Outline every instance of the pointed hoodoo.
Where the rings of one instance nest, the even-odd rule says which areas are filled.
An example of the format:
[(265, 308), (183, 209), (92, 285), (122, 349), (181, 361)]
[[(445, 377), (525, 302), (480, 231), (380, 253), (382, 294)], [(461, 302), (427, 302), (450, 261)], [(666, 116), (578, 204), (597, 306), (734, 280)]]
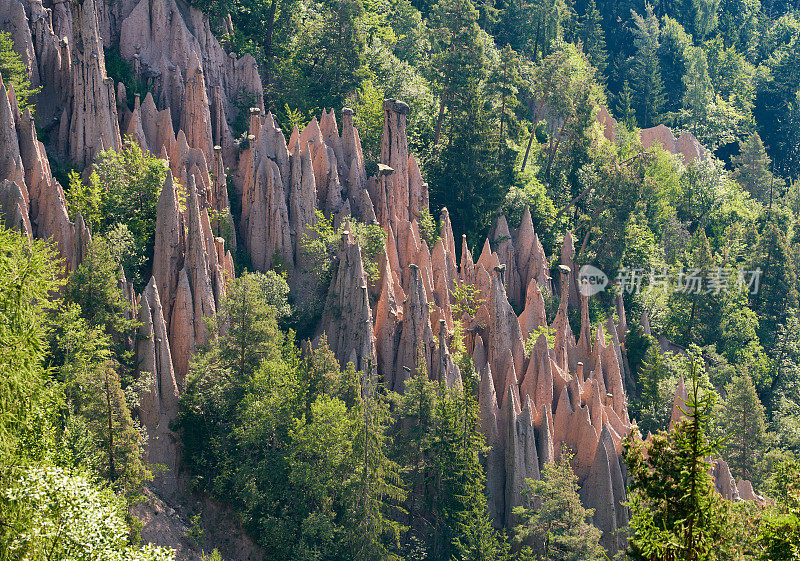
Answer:
[[(517, 525), (519, 521), (512, 511), (515, 507), (523, 505), (527, 507), (531, 506), (530, 500), (524, 493), (527, 479), (539, 479), (539, 463), (533, 419), (533, 406), (529, 397), (525, 406), (519, 415), (512, 414), (507, 418), (506, 457), (505, 514), (505, 523), (509, 528)], [(511, 391), (506, 399), (516, 399)]]
[(182, 217), (179, 213), (178, 199), (171, 171), (168, 170), (165, 182), (158, 199), (153, 262), (153, 274), (164, 311), (165, 320), (169, 321), (178, 283), (178, 274), (183, 265), (183, 260), (185, 249), (185, 236)]
[(510, 233), (506, 219), (504, 215), (500, 215), (495, 226), (493, 234), (494, 244), (496, 248), (496, 253), (500, 263), (505, 266), (504, 275), (504, 282), (506, 287), (506, 291), (509, 297), (517, 306), (521, 306), (525, 297), (524, 291), (528, 285), (522, 285), (517, 267), (517, 261), (514, 243)]
[(369, 303), (367, 281), (362, 262), (360, 247), (353, 239), (348, 229), (342, 235), (336, 262), (336, 269), (329, 290), (321, 322), (321, 330), (327, 337), (328, 344), (342, 367), (355, 355), (356, 360), (354, 364), (357, 370), (366, 371), (368, 364), (375, 364), (376, 353), (375, 348), (375, 339), (372, 328), (372, 315)]
[(391, 196), (387, 201), (388, 219), (398, 225), (413, 218), (409, 213), (410, 200), (408, 162), (409, 158), (406, 133), (407, 119), (410, 110), (408, 105), (401, 101), (389, 99), (383, 101), (384, 120), (381, 153), (381, 163), (394, 171), (387, 178), (388, 187)]
[(187, 201), (187, 220), (186, 253), (184, 265), (191, 289), (191, 296), (193, 304), (193, 317), (195, 338), (196, 344), (204, 344), (209, 338), (206, 325), (205, 318), (214, 316), (216, 309), (213, 286), (206, 249), (194, 176), (191, 175), (187, 187), (188, 194)]
[(627, 499), (624, 480), (622, 474), (619, 457), (616, 451), (610, 431), (606, 424), (600, 436), (592, 465), (588, 476), (580, 490), (580, 495), (583, 503), (586, 507), (596, 509), (592, 518), (594, 524), (602, 533), (600, 542), (612, 558), (619, 551), (625, 548), (626, 542), (625, 537), (617, 531), (628, 523), (627, 507), (623, 504)]
[(70, 160), (85, 166), (91, 164), (95, 156), (102, 150), (108, 149), (119, 150), (122, 144), (120, 134), (113, 80), (109, 79), (106, 72), (102, 40), (99, 33), (97, 15), (94, 0), (84, 0), (83, 4), (72, 4), (73, 14), (73, 50), (71, 107), (65, 107), (59, 135), (59, 146), (62, 153), (68, 154)]
[(671, 413), (670, 428), (678, 421), (684, 418), (688, 412), (688, 407), (687, 403), (688, 399), (688, 395), (683, 376), (681, 374), (675, 393), (673, 404), (673, 408)]
[(560, 279), (560, 289), (561, 297), (558, 310), (551, 327), (555, 332), (555, 343), (554, 350), (556, 365), (563, 371), (567, 371), (568, 367), (568, 348), (570, 336), (567, 311), (571, 272), (568, 266), (559, 265)]
[[(577, 273), (574, 259), (575, 255), (575, 249), (572, 235), (569, 229), (565, 234), (561, 250), (560, 259), (560, 265), (569, 268), (570, 281), (566, 287), (566, 292), (568, 295), (568, 302), (570, 306), (577, 307), (579, 302), (577, 287)], [(564, 298), (565, 294), (563, 292), (559, 297)]]
[(424, 370), (430, 375), (431, 371), (432, 353), (434, 345), (434, 337), (429, 323), (430, 311), (418, 265), (411, 263), (409, 267), (409, 289), (407, 298), (405, 302), (396, 359), (394, 367), (395, 390), (403, 392), (406, 378), (420, 373)]
[(544, 299), (539, 286), (533, 277), (529, 282), (525, 302), (525, 307), (522, 313), (519, 317), (519, 322), (523, 340), (527, 341), (528, 337), (540, 327), (547, 328), (545, 305)]
[(179, 456), (175, 438), (169, 428), (170, 422), (177, 416), (179, 391), (174, 374), (169, 343), (159, 295), (155, 281), (152, 277), (141, 297), (140, 319), (141, 325), (138, 332), (136, 346), (136, 355), (139, 377), (150, 382), (141, 395), (140, 413), (142, 422), (148, 433), (147, 450), (147, 458), (149, 462), (165, 465), (174, 473), (177, 468)]
[(488, 302), (489, 318), (487, 341), (488, 355), (489, 361), (496, 376), (503, 375), (512, 368), (520, 377), (524, 371), (524, 348), (518, 319), (508, 301), (502, 281), (503, 272), (502, 267), (498, 267), (492, 272), (490, 293)]
[(4, 179), (0, 184), (0, 224), (10, 229), (15, 230), (32, 240), (33, 234), (28, 213), (28, 205), (26, 200), (20, 187), (17, 183)]

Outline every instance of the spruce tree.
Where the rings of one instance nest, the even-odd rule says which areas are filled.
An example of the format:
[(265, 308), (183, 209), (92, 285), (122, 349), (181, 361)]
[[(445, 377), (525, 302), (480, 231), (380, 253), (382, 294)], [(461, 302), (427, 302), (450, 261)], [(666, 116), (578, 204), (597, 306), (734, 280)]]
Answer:
[(445, 559), (498, 561), (506, 556), (506, 549), (499, 534), (491, 527), (485, 494), (486, 478), (479, 458), (484, 448), (484, 438), (480, 431), (480, 424), (477, 399), (467, 392), (459, 389), (444, 390), (438, 402), (438, 424), (432, 440), (432, 511), (434, 523), (433, 552), (434, 559)]
[(658, 124), (665, 101), (665, 94), (658, 55), (660, 32), (659, 22), (650, 4), (646, 4), (645, 18), (632, 10), (632, 15), (635, 25), (632, 29), (636, 51), (631, 69), (634, 97), (639, 125), (643, 128), (648, 128)]
[(695, 136), (703, 138), (702, 129), (708, 113), (708, 106), (714, 99), (714, 90), (709, 78), (707, 58), (702, 48), (696, 47), (691, 47), (686, 51), (687, 65), (686, 72), (682, 79), (684, 86), (683, 105), (684, 119)]
[(727, 512), (724, 500), (715, 490), (709, 461), (718, 451), (720, 442), (709, 437), (709, 424), (714, 403), (713, 393), (701, 393), (700, 380), (702, 365), (696, 345), (690, 355), (688, 398), (685, 405), (686, 418), (676, 423), (669, 432), (661, 431), (644, 443), (639, 434), (633, 433), (624, 441), (625, 458), (632, 481), (629, 487), (630, 527), (631, 532), (629, 558), (636, 561), (669, 560), (708, 560), (726, 559), (724, 550), (727, 545)]
[(651, 338), (641, 364), (638, 370), (638, 382), (639, 396), (633, 396), (631, 400), (631, 408), (639, 427), (644, 434), (653, 433), (666, 427), (669, 420), (671, 402), (662, 395), (661, 384), (668, 375), (669, 371), (657, 342)]
[(583, 43), (584, 52), (587, 54), (591, 63), (597, 70), (599, 75), (603, 75), (607, 67), (607, 56), (605, 36), (602, 26), (602, 17), (596, 6), (595, 0), (590, 0), (583, 15), (580, 17), (577, 33), (578, 37)]
[(745, 141), (740, 144), (740, 154), (732, 159), (735, 167), (732, 177), (756, 199), (765, 204), (769, 205), (776, 196), (777, 182), (770, 170), (771, 160), (767, 154), (760, 136), (754, 131)]
[(756, 275), (759, 281), (758, 286), (752, 285), (751, 292), (757, 290), (757, 294), (750, 294), (751, 301), (759, 319), (759, 337), (765, 349), (771, 349), (775, 345), (777, 329), (789, 310), (798, 307), (798, 286), (794, 260), (788, 241), (789, 217), (785, 212), (766, 211), (762, 218), (761, 233), (752, 253), (752, 257), (748, 265), (751, 275)]
[(720, 418), (722, 429), (727, 438), (724, 454), (733, 475), (738, 479), (747, 479), (756, 484), (760, 482), (760, 463), (765, 451), (766, 439), (766, 422), (764, 408), (756, 393), (756, 389), (749, 374), (745, 371), (738, 374), (725, 387), (727, 395)]
[(19, 55), (14, 49), (14, 43), (11, 35), (4, 31), (0, 33), (0, 74), (7, 89), (13, 86), (16, 98), (17, 104), (22, 113), (29, 107), (32, 113), (35, 108), (34, 104), (30, 98), (34, 97), (39, 91), (41, 87), (32, 87), (29, 78), (28, 68)]
[(593, 509), (585, 509), (580, 502), (578, 480), (571, 466), (572, 453), (564, 446), (557, 462), (543, 465), (541, 480), (526, 480), (528, 488), (524, 492), (529, 495), (534, 508), (515, 507), (514, 514), (522, 519), (523, 523), (514, 529), (517, 539), (522, 543), (531, 547), (538, 559), (547, 559), (553, 561), (600, 561), (605, 558), (604, 551), (599, 542), (601, 532), (587, 520), (594, 514)]
[(479, 38), (480, 29), (477, 22), (478, 13), (470, 0), (439, 0), (435, 6), (431, 15), (431, 24), (435, 31), (432, 38), (433, 52), (430, 68), (432, 88), (438, 98), (438, 114), (436, 121), (432, 150), (436, 151), (444, 133), (445, 119), (448, 115), (451, 126), (464, 126), (464, 121), (474, 117), (474, 106), (478, 96), (478, 87), (485, 75), (485, 57), (484, 50)]

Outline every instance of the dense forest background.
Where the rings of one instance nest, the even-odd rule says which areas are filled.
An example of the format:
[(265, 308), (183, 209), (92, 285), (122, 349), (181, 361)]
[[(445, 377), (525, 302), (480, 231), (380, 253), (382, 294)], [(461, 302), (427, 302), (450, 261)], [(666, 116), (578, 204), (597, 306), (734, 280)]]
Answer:
[[(615, 279), (624, 271), (662, 272), (669, 280), (662, 290), (623, 291), (630, 326), (627, 348), (633, 376), (627, 389), (630, 413), (644, 435), (657, 434), (646, 445), (630, 440), (631, 559), (797, 559), (800, 554), (800, 284), (800, 5), (776, 0), (689, 0), (646, 3), (611, 0), (497, 1), (225, 0), (192, 2), (206, 12), (226, 49), (255, 56), (265, 88), (265, 102), (287, 134), (326, 108), (353, 107), (368, 163), (374, 171), (380, 158), (384, 97), (400, 98), (410, 104), (409, 143), (430, 186), (431, 214), (448, 207), (457, 239), (464, 233), (471, 248), (480, 247), (501, 212), (516, 226), (526, 205), (553, 266), (565, 231), (576, 239), (576, 263), (592, 263)], [(597, 533), (580, 504), (567, 452), (529, 490), (540, 508), (518, 511), (518, 526), (504, 533), (492, 528), (486, 510), (474, 367), (464, 349), (455, 349), (467, 392), (448, 392), (418, 375), (402, 395), (362, 391), (368, 376), (337, 364), (327, 346), (301, 352), (305, 319), (293, 308), (286, 280), (278, 273), (246, 273), (244, 259), (216, 321), (228, 328), (194, 357), (178, 423), (193, 489), (227, 501), (247, 530), (273, 559), (601, 559)], [(136, 546), (137, 522), (128, 510), (155, 469), (141, 461), (147, 437), (136, 418), (138, 393), (147, 381), (137, 380), (128, 347), (138, 320), (119, 287), (120, 271), (141, 290), (150, 275), (156, 202), (166, 171), (160, 160), (130, 144), (120, 153), (102, 152), (89, 179), (72, 172), (64, 182), (70, 212), (80, 212), (95, 235), (82, 266), (62, 280), (52, 250), (0, 228), (0, 559), (169, 559), (169, 552)], [(661, 124), (693, 133), (712, 155), (687, 163), (657, 147), (643, 150), (636, 131)], [(725, 457), (735, 477), (749, 479), (770, 504), (725, 503), (714, 494), (706, 458)], [(2, 35), (0, 69), (23, 106), (36, 104), (8, 35)], [(669, 427), (673, 396), (682, 375), (690, 388), (692, 421)], [(323, 219), (319, 227), (321, 275), (328, 274), (338, 233)], [(108, 73), (134, 93), (146, 90), (109, 51)], [(724, 291), (706, 283), (696, 292), (679, 284), (684, 271), (729, 280)], [(614, 143), (599, 142), (597, 115), (603, 105), (618, 119)], [(592, 320), (600, 320), (614, 306), (607, 292), (591, 300)], [(736, 284), (740, 272), (761, 271), (758, 291)], [(453, 295), (462, 311), (475, 305), (468, 290)], [(361, 227), (362, 246), (381, 245), (367, 225)], [(434, 218), (420, 225), (429, 242), (438, 236)], [(238, 102), (245, 109), (255, 100), (245, 91)], [(638, 320), (646, 310), (651, 338)], [(243, 119), (236, 132), (245, 141), (247, 124)]]

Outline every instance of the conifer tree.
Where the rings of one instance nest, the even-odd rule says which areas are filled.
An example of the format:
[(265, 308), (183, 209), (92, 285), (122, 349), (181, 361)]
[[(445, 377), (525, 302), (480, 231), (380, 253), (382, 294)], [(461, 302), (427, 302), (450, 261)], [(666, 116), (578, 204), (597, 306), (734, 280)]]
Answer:
[(500, 106), (498, 113), (499, 119), (498, 152), (506, 150), (504, 130), (506, 122), (513, 117), (513, 110), (519, 103), (516, 97), (521, 82), (520, 73), (521, 62), (517, 54), (508, 44), (500, 53), (500, 61), (489, 76), (487, 81), (488, 91), (499, 99)]
[(745, 141), (740, 144), (740, 154), (732, 159), (736, 167), (732, 177), (756, 199), (767, 205), (775, 198), (776, 181), (770, 170), (771, 160), (767, 154), (761, 139), (757, 132), (753, 132)]
[[(406, 494), (401, 485), (400, 466), (385, 455), (389, 447), (387, 428), (391, 419), (388, 400), (378, 392), (377, 377), (371, 362), (367, 361), (367, 371), (361, 374), (361, 398), (353, 408), (352, 414), (361, 417), (354, 438), (354, 455), (359, 459), (356, 474), (360, 479), (360, 488), (355, 498), (357, 505), (354, 509), (358, 527), (352, 536), (355, 547), (356, 559), (384, 559), (389, 557), (389, 548), (398, 544), (402, 526), (389, 516), (390, 508), (398, 506), (405, 500)], [(354, 372), (353, 364), (348, 362), (348, 369)]]
[(476, 94), (477, 88), (485, 73), (483, 48), (478, 39), (479, 27), (477, 23), (478, 13), (470, 0), (440, 0), (434, 7), (431, 17), (433, 27), (436, 31), (433, 38), (434, 51), (431, 63), (431, 79), (433, 88), (438, 97), (439, 110), (436, 122), (434, 141), (434, 151), (438, 147), (442, 134), (446, 112), (450, 112), (450, 121), (462, 120), (470, 116), (468, 101)]
[(666, 560), (708, 560), (725, 559), (724, 547), (728, 531), (726, 508), (723, 498), (715, 491), (708, 458), (713, 457), (719, 448), (720, 442), (709, 438), (709, 423), (714, 403), (713, 393), (701, 393), (700, 380), (702, 366), (699, 350), (695, 345), (690, 356), (688, 397), (685, 408), (687, 417), (676, 423), (669, 432), (661, 431), (645, 444), (639, 434), (631, 434), (624, 442), (625, 458), (632, 480), (629, 490), (631, 516), (630, 525), (631, 532), (629, 558), (637, 561)]
[(34, 103), (29, 99), (39, 93), (40, 87), (31, 87), (27, 65), (22, 60), (20, 56), (14, 49), (14, 44), (11, 35), (4, 31), (0, 33), (0, 74), (7, 89), (13, 86), (18, 106), (22, 113), (29, 107), (32, 113), (35, 108)]
[(602, 26), (602, 18), (600, 13), (597, 8), (595, 0), (590, 0), (583, 15), (580, 17), (577, 33), (578, 37), (583, 43), (584, 52), (587, 54), (591, 63), (597, 70), (598, 74), (602, 76), (606, 69), (607, 65), (607, 56), (605, 36)]
[(484, 438), (481, 434), (477, 400), (468, 392), (457, 389), (444, 390), (437, 404), (439, 422), (434, 433), (432, 444), (433, 516), (434, 524), (433, 557), (437, 559), (482, 560), (501, 560), (507, 553), (499, 535), (492, 527), (489, 519), (485, 492), (486, 478), (479, 458), (484, 448)]
[(709, 77), (707, 60), (704, 51), (698, 47), (690, 47), (687, 51), (686, 72), (682, 79), (685, 89), (683, 97), (684, 120), (689, 123), (690, 129), (694, 135), (703, 138), (701, 128), (707, 118), (708, 106), (714, 99), (714, 90)]
[(632, 10), (632, 15), (635, 25), (632, 29), (636, 51), (636, 55), (633, 60), (631, 70), (633, 90), (639, 124), (644, 129), (658, 124), (665, 101), (665, 94), (658, 55), (660, 32), (659, 22), (650, 4), (646, 4), (646, 12), (644, 18)]
[(616, 110), (617, 115), (622, 123), (623, 123), (630, 129), (636, 126), (636, 114), (634, 105), (633, 90), (631, 89), (629, 80), (625, 78), (621, 91), (617, 97)]
[(761, 233), (758, 241), (754, 248), (748, 267), (754, 277), (758, 280), (758, 286), (753, 285), (750, 291), (758, 293), (749, 295), (759, 318), (759, 337), (765, 349), (772, 349), (775, 343), (778, 326), (789, 311), (797, 307), (798, 301), (797, 275), (795, 269), (793, 256), (789, 246), (787, 237), (788, 233), (789, 218), (784, 212), (766, 211), (762, 219)]
[(600, 561), (605, 558), (603, 549), (599, 542), (601, 532), (587, 520), (594, 514), (594, 509), (585, 509), (580, 502), (578, 480), (570, 463), (573, 456), (564, 445), (557, 463), (548, 463), (543, 466), (541, 479), (537, 480), (527, 479), (527, 488), (524, 492), (530, 496), (531, 503), (536, 506), (529, 508), (519, 506), (514, 508), (514, 514), (522, 519), (523, 523), (514, 529), (517, 539), (524, 544), (531, 546), (538, 559), (546, 559), (554, 561)]
[(764, 408), (759, 399), (750, 375), (746, 371), (737, 374), (725, 388), (727, 394), (720, 419), (722, 429), (727, 438), (724, 454), (733, 475), (738, 479), (747, 479), (756, 484), (760, 482), (760, 462), (765, 451), (766, 437), (766, 422)]
[(651, 339), (638, 370), (639, 396), (631, 398), (631, 409), (643, 434), (653, 433), (666, 427), (669, 418), (671, 403), (662, 396), (661, 384), (668, 374), (668, 370), (658, 344), (655, 340)]

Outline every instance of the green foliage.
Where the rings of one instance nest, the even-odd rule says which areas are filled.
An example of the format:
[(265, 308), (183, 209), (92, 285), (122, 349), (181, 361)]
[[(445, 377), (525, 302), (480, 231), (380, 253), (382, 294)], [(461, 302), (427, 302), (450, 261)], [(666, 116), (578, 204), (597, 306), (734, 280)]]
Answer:
[(766, 422), (764, 408), (759, 399), (749, 373), (745, 372), (735, 376), (725, 388), (727, 395), (723, 405), (724, 411), (719, 417), (722, 430), (727, 438), (723, 454), (727, 461), (733, 475), (738, 479), (746, 479), (758, 485), (762, 479), (762, 467), (761, 463), (766, 447)]
[(757, 540), (764, 547), (758, 560), (765, 561), (787, 561), (798, 558), (800, 554), (800, 465), (796, 460), (788, 459), (779, 463), (774, 472), (773, 479), (773, 487), (778, 503), (777, 508), (766, 515), (766, 522)]
[[(101, 326), (91, 326), (81, 315), (81, 308), (76, 304), (67, 304), (59, 313), (52, 334), (51, 365), (61, 382), (71, 416), (79, 418), (80, 426), (74, 425), (75, 431), (67, 434), (64, 439), (74, 465), (90, 468), (112, 483), (117, 491), (126, 496), (133, 496), (152, 475), (143, 461), (145, 436), (130, 410), (139, 403), (131, 403), (122, 388), (120, 377), (114, 365), (110, 339)], [(90, 447), (83, 447), (84, 435), (93, 443)]]
[[(125, 270), (126, 276), (141, 291), (151, 272), (158, 198), (166, 176), (166, 162), (142, 150), (135, 142), (126, 141), (121, 152), (106, 150), (98, 154), (88, 185), (82, 183), (77, 173), (70, 173), (66, 197), (71, 218), (80, 213), (94, 234), (104, 234), (110, 240), (117, 240), (115, 253)], [(130, 244), (126, 239), (130, 235)]]
[(22, 114), (27, 109), (34, 113), (34, 103), (32, 99), (40, 90), (40, 86), (32, 87), (30, 82), (28, 68), (14, 48), (14, 43), (11, 35), (4, 31), (0, 33), (0, 74), (7, 89), (13, 86), (17, 105)]
[(599, 561), (605, 558), (604, 549), (599, 545), (600, 531), (588, 521), (594, 513), (594, 509), (585, 509), (580, 502), (578, 480), (571, 467), (572, 455), (565, 445), (561, 451), (558, 461), (543, 465), (541, 480), (526, 479), (527, 488), (523, 491), (532, 507), (519, 506), (514, 508), (514, 515), (521, 519), (522, 523), (514, 528), (516, 538), (519, 542), (532, 548), (537, 558), (564, 561)]
[(327, 218), (321, 211), (317, 210), (315, 224), (307, 226), (300, 243), (303, 250), (314, 264), (314, 272), (321, 285), (326, 286), (330, 281), (333, 270), (333, 259), (339, 246), (344, 231), (347, 229), (361, 248), (363, 265), (369, 281), (373, 282), (377, 280), (379, 276), (378, 261), (383, 251), (385, 244), (385, 234), (379, 225), (371, 224), (363, 224), (352, 218), (337, 228), (333, 228), (333, 217)]
[(428, 247), (432, 250), (434, 246), (441, 236), (441, 224), (437, 224), (437, 223), (427, 208), (421, 210), (417, 220), (421, 237), (426, 243)]
[(354, 552), (364, 558), (392, 558), (390, 552), (396, 549), (400, 527), (387, 516), (390, 504), (404, 500), (397, 465), (387, 457), (386, 429), (389, 417), (388, 402), (376, 391), (370, 378), (349, 368), (342, 372), (324, 339), (301, 359), (290, 336), (279, 331), (275, 318), (285, 300), (277, 308), (264, 297), (263, 275), (246, 274), (234, 280), (211, 327), (224, 324), (227, 328), (194, 356), (182, 399), (179, 424), (183, 432), (185, 458), (197, 487), (227, 500), (239, 513), (246, 526), (270, 554), (292, 559), (307, 559), (312, 551), (322, 559), (344, 559)]
[(435, 382), (430, 382), (424, 372), (407, 379), (404, 395), (397, 397), (396, 412), (397, 423), (393, 433), (394, 453), (398, 462), (405, 467), (405, 480), (409, 490), (406, 506), (410, 530), (407, 541), (436, 559), (475, 559), (496, 560), (506, 559), (507, 547), (498, 533), (491, 527), (486, 506), (485, 477), (480, 462), (485, 442), (479, 431), (478, 403), (470, 391), (448, 390)]
[(0, 559), (44, 559), (70, 561), (171, 561), (174, 557), (172, 550), (149, 545), (141, 548), (128, 545), (128, 531), (124, 516), (124, 504), (108, 489), (102, 489), (83, 475), (71, 473), (65, 469), (53, 467), (38, 467), (18, 471), (12, 484), (0, 493), (0, 503), (10, 510), (11, 516), (4, 524), (9, 540), (0, 542)]
[(70, 302), (78, 304), (89, 326), (101, 328), (105, 333), (113, 337), (123, 336), (131, 332), (136, 325), (134, 321), (126, 318), (132, 311), (119, 286), (119, 263), (112, 252), (114, 248), (103, 236), (95, 236), (92, 240), (82, 262), (69, 278), (65, 290), (66, 297)]
[(80, 174), (73, 170), (68, 172), (68, 184), (65, 195), (70, 220), (75, 221), (78, 214), (80, 214), (90, 231), (99, 233), (102, 222), (102, 213), (103, 193), (101, 185), (97, 182), (91, 182), (87, 185), (82, 182)]
[(765, 204), (770, 204), (776, 190), (775, 179), (770, 171), (771, 161), (767, 155), (760, 137), (756, 131), (740, 146), (740, 155), (733, 160), (737, 167), (732, 177), (737, 181), (756, 199)]
[(668, 363), (668, 357), (661, 353), (657, 343), (651, 339), (648, 343), (647, 349), (638, 370), (638, 395), (632, 396), (631, 403), (629, 408), (643, 434), (653, 433), (666, 428), (669, 421), (674, 390), (669, 381), (671, 370)]
[(637, 115), (639, 124), (644, 128), (654, 126), (659, 122), (665, 99), (664, 89), (659, 60), (657, 54), (659, 47), (660, 29), (657, 17), (653, 13), (652, 5), (647, 4), (644, 18), (632, 10), (635, 28), (633, 28), (634, 42), (637, 51), (631, 67), (632, 85), (636, 102)]
[(383, 126), (383, 96), (370, 79), (361, 84), (353, 109), (355, 113), (354, 123), (358, 130), (364, 156), (366, 162), (372, 162), (376, 163), (380, 161)]
[(524, 343), (524, 347), (526, 355), (530, 355), (534, 350), (536, 343), (540, 336), (544, 336), (547, 342), (548, 348), (552, 348), (555, 343), (555, 330), (544, 326), (540, 326), (530, 333)]
[[(56, 275), (55, 254), (43, 241), (30, 242), (17, 233), (0, 226), (0, 464), (12, 463), (19, 456), (34, 457), (38, 449), (37, 440), (48, 440), (40, 431), (48, 431), (47, 422), (43, 417), (49, 397), (41, 362), (46, 348), (47, 314), (54, 306), (49, 296), (63, 285)], [(4, 469), (0, 473), (0, 487), (3, 483)]]
[(586, 10), (580, 20), (577, 35), (583, 43), (584, 50), (587, 54), (592, 65), (602, 75), (607, 66), (607, 56), (605, 39), (605, 35), (602, 26), (602, 20), (601, 15), (594, 0), (590, 0), (586, 6)]
[(114, 84), (120, 83), (124, 84), (127, 97), (127, 104), (131, 110), (134, 106), (135, 96), (139, 95), (143, 101), (150, 89), (150, 85), (138, 78), (134, 72), (131, 64), (122, 57), (120, 51), (116, 48), (107, 48), (103, 47), (106, 72), (109, 77), (113, 79)]
[(450, 293), (453, 301), (451, 306), (453, 317), (459, 320), (466, 314), (471, 317), (475, 316), (477, 310), (484, 301), (480, 296), (480, 289), (471, 284), (461, 283), (456, 283)]
[(687, 418), (675, 424), (670, 432), (660, 431), (646, 444), (634, 433), (625, 440), (625, 458), (632, 480), (629, 490), (631, 516), (630, 527), (631, 534), (629, 557), (633, 559), (726, 559), (726, 550), (735, 545), (728, 542), (727, 510), (720, 495), (715, 491), (708, 460), (719, 448), (720, 442), (709, 438), (709, 424), (714, 403), (713, 394), (701, 392), (700, 378), (702, 366), (695, 347), (690, 358), (688, 397), (686, 404)]

